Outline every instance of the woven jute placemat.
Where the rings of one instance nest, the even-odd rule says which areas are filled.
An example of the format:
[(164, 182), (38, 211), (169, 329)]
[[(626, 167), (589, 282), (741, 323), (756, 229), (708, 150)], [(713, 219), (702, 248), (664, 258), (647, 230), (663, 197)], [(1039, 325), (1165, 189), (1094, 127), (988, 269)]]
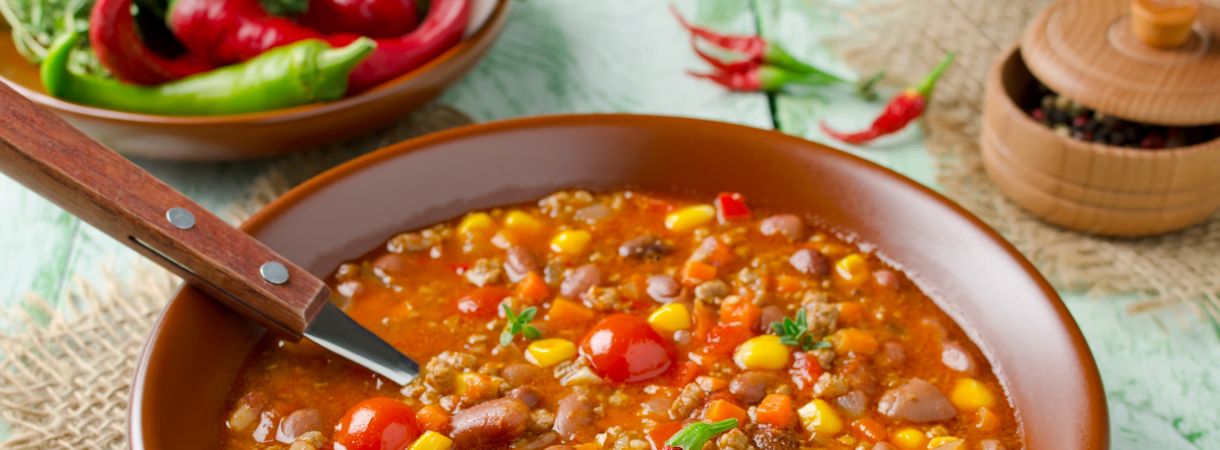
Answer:
[[(40, 299), (28, 299), (21, 307), (0, 313), (0, 320), (16, 322), (12, 328), (22, 330), (21, 334), (0, 335), (0, 422), (8, 423), (10, 434), (0, 447), (7, 450), (126, 448), (126, 422), (131, 384), (139, 354), (154, 322), (180, 280), (172, 274), (143, 261), (119, 274), (105, 274), (92, 282), (76, 279), (57, 308)], [(389, 128), (363, 138), (282, 158), (251, 182), (245, 197), (235, 200), (219, 214), (235, 224), (302, 181), (355, 156), (404, 139), (471, 123), (469, 118), (450, 107), (432, 106), (407, 116)], [(42, 323), (34, 317), (49, 317), (49, 323)]]
[(982, 114), (984, 81), (994, 59), (1016, 42), (1029, 20), (1051, 2), (1047, 0), (885, 0), (862, 6), (850, 12), (860, 25), (856, 33), (836, 44), (848, 62), (866, 73), (881, 69), (905, 82), (915, 80), (951, 50), (958, 56), (954, 66), (936, 88), (925, 122), (929, 136), (926, 145), (935, 158), (942, 192), (984, 220), (1019, 248), (1058, 288), (1096, 293), (1134, 293), (1142, 299), (1129, 307), (1134, 311), (1167, 306), (1183, 306), (1199, 317), (1220, 322), (1220, 214), (1213, 215), (1208, 222), (1177, 233), (1145, 239), (1106, 239), (1060, 229), (1043, 223), (1007, 200), (987, 178), (982, 164), (978, 142)]

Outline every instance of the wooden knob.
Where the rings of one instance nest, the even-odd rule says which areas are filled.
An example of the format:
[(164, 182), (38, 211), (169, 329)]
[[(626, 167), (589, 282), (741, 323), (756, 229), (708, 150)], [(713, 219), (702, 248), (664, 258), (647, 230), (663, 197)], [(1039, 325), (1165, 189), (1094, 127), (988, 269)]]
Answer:
[(1189, 39), (1192, 32), (1192, 27), (1199, 14), (1200, 0), (1131, 0), (1131, 23), (1134, 34), (1147, 45), (1159, 48), (1173, 48), (1182, 45)]

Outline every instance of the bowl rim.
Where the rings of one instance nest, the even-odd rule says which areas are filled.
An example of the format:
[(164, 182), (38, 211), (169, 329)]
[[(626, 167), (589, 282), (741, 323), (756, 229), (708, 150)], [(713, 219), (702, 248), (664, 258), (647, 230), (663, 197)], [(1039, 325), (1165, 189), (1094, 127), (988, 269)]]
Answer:
[[(389, 90), (423, 75), (435, 67), (446, 63), (460, 54), (471, 50), (478, 43), (495, 36), (497, 27), (495, 23), (504, 20), (510, 4), (510, 0), (495, 0), (496, 6), (474, 33), (465, 36), (455, 45), (415, 69), (378, 85), (367, 91), (332, 102), (317, 102), (286, 108), (237, 114), (185, 116), (176, 116), (126, 112), (69, 102), (28, 88), (1, 75), (0, 80), (24, 96), (46, 107), (59, 111), (94, 118), (127, 123), (153, 123), (167, 125), (209, 126), (239, 124), (268, 124), (288, 122), (306, 117), (342, 111), (356, 105), (380, 99), (387, 95)], [(0, 19), (0, 30), (6, 31), (11, 27)]]
[[(1055, 134), (1049, 127), (1035, 121), (1017, 105), (1017, 101), (1009, 93), (1004, 83), (1004, 67), (1013, 62), (1019, 62), (1031, 79), (1040, 81), (1028, 68), (1019, 44), (1012, 44), (996, 58), (987, 76), (988, 85), (994, 87), (999, 97), (1004, 100), (999, 103), (1005, 113), (1020, 115), (1022, 126), (1033, 128), (1032, 132), (1043, 138), (1049, 138), (1066, 141), (1065, 147), (1079, 150), (1104, 157), (1141, 160), (1176, 159), (1194, 156), (1198, 153), (1213, 151), (1220, 151), (1220, 135), (1210, 140), (1187, 146), (1153, 150), (1114, 146), (1090, 142), (1085, 142)], [(1219, 129), (1220, 124), (1213, 124)]]
[[(272, 220), (323, 188), (385, 161), (448, 141), (542, 127), (569, 127), (593, 124), (644, 127), (710, 125), (734, 128), (753, 134), (767, 133), (768, 139), (805, 146), (824, 147), (827, 155), (891, 179), (953, 213), (975, 228), (992, 244), (1015, 262), (1041, 293), (1067, 337), (1071, 346), (1067, 349), (1079, 364), (1085, 391), (1080, 395), (1088, 409), (1079, 413), (1083, 415), (1083, 431), (1090, 440), (1083, 442), (1091, 448), (1110, 448), (1109, 413), (1102, 380), (1095, 360), (1082, 332), (1060, 296), (1029, 260), (995, 230), (973, 214), (939, 193), (893, 170), (848, 152), (781, 132), (738, 124), (686, 117), (638, 114), (606, 113), (589, 113), (533, 116), (498, 120), (458, 127), (394, 143), (335, 166), (302, 182), (257, 211), (239, 226), (242, 231), (255, 234)], [(151, 330), (142, 350), (131, 387), (127, 425), (129, 448), (144, 449), (142, 440), (137, 444), (136, 426), (143, 417), (144, 392), (149, 381), (148, 370), (154, 345), (166, 331), (165, 314), (189, 287), (184, 284), (175, 291)], [(1018, 412), (1017, 424), (1022, 423)]]

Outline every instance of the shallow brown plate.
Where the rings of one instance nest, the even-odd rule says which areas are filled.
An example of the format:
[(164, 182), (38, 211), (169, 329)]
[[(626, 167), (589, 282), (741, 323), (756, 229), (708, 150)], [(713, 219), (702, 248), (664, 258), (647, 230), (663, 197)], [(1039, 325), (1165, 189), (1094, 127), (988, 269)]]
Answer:
[(499, 35), (506, 21), (509, 0), (486, 0), (495, 3), (490, 13), (475, 32), (425, 65), (366, 92), (337, 101), (263, 112), (232, 115), (180, 117), (129, 113), (71, 103), (47, 96), (40, 81), (37, 66), (32, 65), (17, 52), (7, 25), (0, 19), (0, 80), (34, 101), (54, 111), (91, 136), (123, 154), (150, 159), (188, 161), (216, 161), (261, 158), (310, 148), (362, 134), (381, 127), (436, 98), (449, 86), (474, 67)]
[[(602, 191), (631, 188), (708, 197), (722, 191), (739, 191), (759, 205), (812, 215), (863, 244), (874, 246), (878, 255), (905, 271), (970, 335), (994, 367), (1015, 409), (1029, 449), (1100, 449), (1108, 447), (1107, 409), (1098, 372), (1085, 341), (1060, 299), (1034, 268), (997, 234), (961, 208), (912, 181), (869, 162), (811, 142), (770, 131), (692, 119), (620, 115), (580, 115), (522, 119), (461, 128), (401, 143), (355, 160), (323, 174), (283, 196), (247, 222), (244, 229), (316, 275), (325, 276), (343, 262), (362, 255), (398, 231), (422, 227), (459, 216), (466, 211), (535, 200), (558, 189), (576, 187)], [(130, 421), (130, 438), (134, 449), (214, 449), (224, 423), (226, 395), (263, 331), (188, 287), (174, 297), (154, 331), (143, 356), (134, 385)]]

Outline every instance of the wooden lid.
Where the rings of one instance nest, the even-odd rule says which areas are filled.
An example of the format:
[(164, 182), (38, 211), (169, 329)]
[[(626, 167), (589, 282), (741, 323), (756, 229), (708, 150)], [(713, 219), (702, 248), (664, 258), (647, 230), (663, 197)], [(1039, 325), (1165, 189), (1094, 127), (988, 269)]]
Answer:
[(1023, 59), (1033, 74), (1051, 89), (1097, 111), (1140, 122), (1164, 125), (1203, 125), (1220, 123), (1220, 7), (1195, 0), (1062, 0), (1046, 8), (1027, 28), (1021, 42)]

